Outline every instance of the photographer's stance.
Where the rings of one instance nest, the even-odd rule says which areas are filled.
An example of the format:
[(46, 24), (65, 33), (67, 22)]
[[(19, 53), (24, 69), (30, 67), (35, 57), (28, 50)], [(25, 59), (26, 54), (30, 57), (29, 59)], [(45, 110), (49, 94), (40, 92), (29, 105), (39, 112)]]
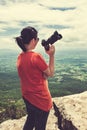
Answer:
[(28, 115), (23, 130), (33, 130), (34, 127), (35, 129), (36, 130), (45, 130), (48, 116), (49, 114), (49, 112), (52, 106), (52, 100), (48, 87), (48, 83), (46, 77), (48, 77), (53, 76), (54, 72), (54, 58), (55, 48), (52, 44), (50, 47), (48, 52), (47, 50), (46, 52), (49, 56), (49, 65), (47, 65), (45, 61), (41, 55), (40, 54), (33, 51), (37, 44), (39, 39), (38, 36), (36, 29), (32, 27), (26, 27), (21, 31), (21, 35), (18, 37), (16, 37), (16, 41), (18, 45), (22, 50), (23, 52), (18, 56), (17, 65), (18, 73), (20, 78), (22, 94), (24, 101), (25, 102)]

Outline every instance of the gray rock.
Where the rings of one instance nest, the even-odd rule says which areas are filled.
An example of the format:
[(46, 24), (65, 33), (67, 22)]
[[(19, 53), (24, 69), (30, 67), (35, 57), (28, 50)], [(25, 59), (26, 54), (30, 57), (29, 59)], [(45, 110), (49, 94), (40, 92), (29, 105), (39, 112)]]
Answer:
[(58, 113), (57, 118), (58, 116), (58, 120), (59, 128), (62, 130), (87, 130), (87, 91), (79, 94), (77, 94), (68, 96), (60, 97), (62, 98), (57, 98), (57, 97), (53, 99), (55, 102), (56, 103), (58, 112), (56, 113)]

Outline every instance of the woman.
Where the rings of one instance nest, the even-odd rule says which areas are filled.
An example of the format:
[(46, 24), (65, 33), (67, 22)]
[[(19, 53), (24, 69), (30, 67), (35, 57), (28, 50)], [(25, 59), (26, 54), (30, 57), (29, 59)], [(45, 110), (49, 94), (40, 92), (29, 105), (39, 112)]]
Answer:
[(50, 47), (48, 52), (47, 50), (46, 52), (49, 56), (49, 64), (48, 66), (41, 54), (37, 53), (33, 51), (35, 48), (37, 44), (39, 39), (37, 30), (34, 28), (29, 26), (29, 27), (24, 28), (21, 32), (21, 35), (18, 37), (16, 37), (16, 41), (18, 45), (22, 50), (23, 52), (20, 54), (19, 55), (17, 61), (17, 67), (20, 80), (21, 84), (21, 89), (23, 98), (26, 105), (27, 112), (28, 114), (23, 130), (33, 130), (34, 127), (35, 129), (36, 130), (45, 130), (46, 128), (47, 119), (49, 114), (49, 112), (52, 106), (52, 100), (51, 95), (49, 91), (48, 86), (47, 77), (53, 76), (54, 72), (54, 58), (55, 48), (52, 44)]

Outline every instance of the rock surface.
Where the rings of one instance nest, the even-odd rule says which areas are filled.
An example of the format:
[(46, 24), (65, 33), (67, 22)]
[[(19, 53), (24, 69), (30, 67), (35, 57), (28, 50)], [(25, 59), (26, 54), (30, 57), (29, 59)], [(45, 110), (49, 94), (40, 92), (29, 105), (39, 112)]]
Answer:
[[(24, 123), (26, 119), (26, 115), (25, 117), (20, 118), (22, 119), (14, 120), (8, 120), (0, 124), (0, 130), (22, 130), (23, 128)], [(52, 109), (49, 116), (47, 123), (47, 127), (46, 130), (60, 130), (58, 128), (57, 119), (54, 115), (54, 110)]]
[[(53, 98), (54, 103), (55, 101), (56, 107), (56, 115), (57, 117), (54, 116), (54, 109), (51, 110), (50, 114), (48, 119), (47, 126), (46, 130), (87, 130), (87, 91), (80, 94), (77, 94), (68, 96), (60, 97)], [(22, 117), (21, 119), (17, 120), (8, 120), (0, 124), (0, 130), (22, 130), (24, 123), (26, 119), (26, 117)]]
[(66, 96), (59, 98), (54, 98), (54, 100), (58, 108), (58, 116), (59, 128), (62, 130), (87, 130), (87, 91), (80, 94), (78, 94), (67, 96)]

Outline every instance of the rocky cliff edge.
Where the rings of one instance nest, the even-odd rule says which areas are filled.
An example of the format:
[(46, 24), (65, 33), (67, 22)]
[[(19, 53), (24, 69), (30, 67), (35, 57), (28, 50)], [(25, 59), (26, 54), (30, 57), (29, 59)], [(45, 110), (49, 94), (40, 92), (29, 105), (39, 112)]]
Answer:
[[(54, 110), (52, 107), (52, 109), (49, 116), (47, 124), (47, 126), (46, 130), (87, 130), (87, 91), (84, 92), (79, 94), (77, 94), (61, 97), (52, 98), (55, 103), (55, 109), (56, 107), (55, 111)], [(24, 123), (26, 119), (26, 116), (18, 120), (8, 120), (0, 124), (0, 130), (22, 130)], [(54, 113), (54, 112), (55, 112), (55, 116)]]

